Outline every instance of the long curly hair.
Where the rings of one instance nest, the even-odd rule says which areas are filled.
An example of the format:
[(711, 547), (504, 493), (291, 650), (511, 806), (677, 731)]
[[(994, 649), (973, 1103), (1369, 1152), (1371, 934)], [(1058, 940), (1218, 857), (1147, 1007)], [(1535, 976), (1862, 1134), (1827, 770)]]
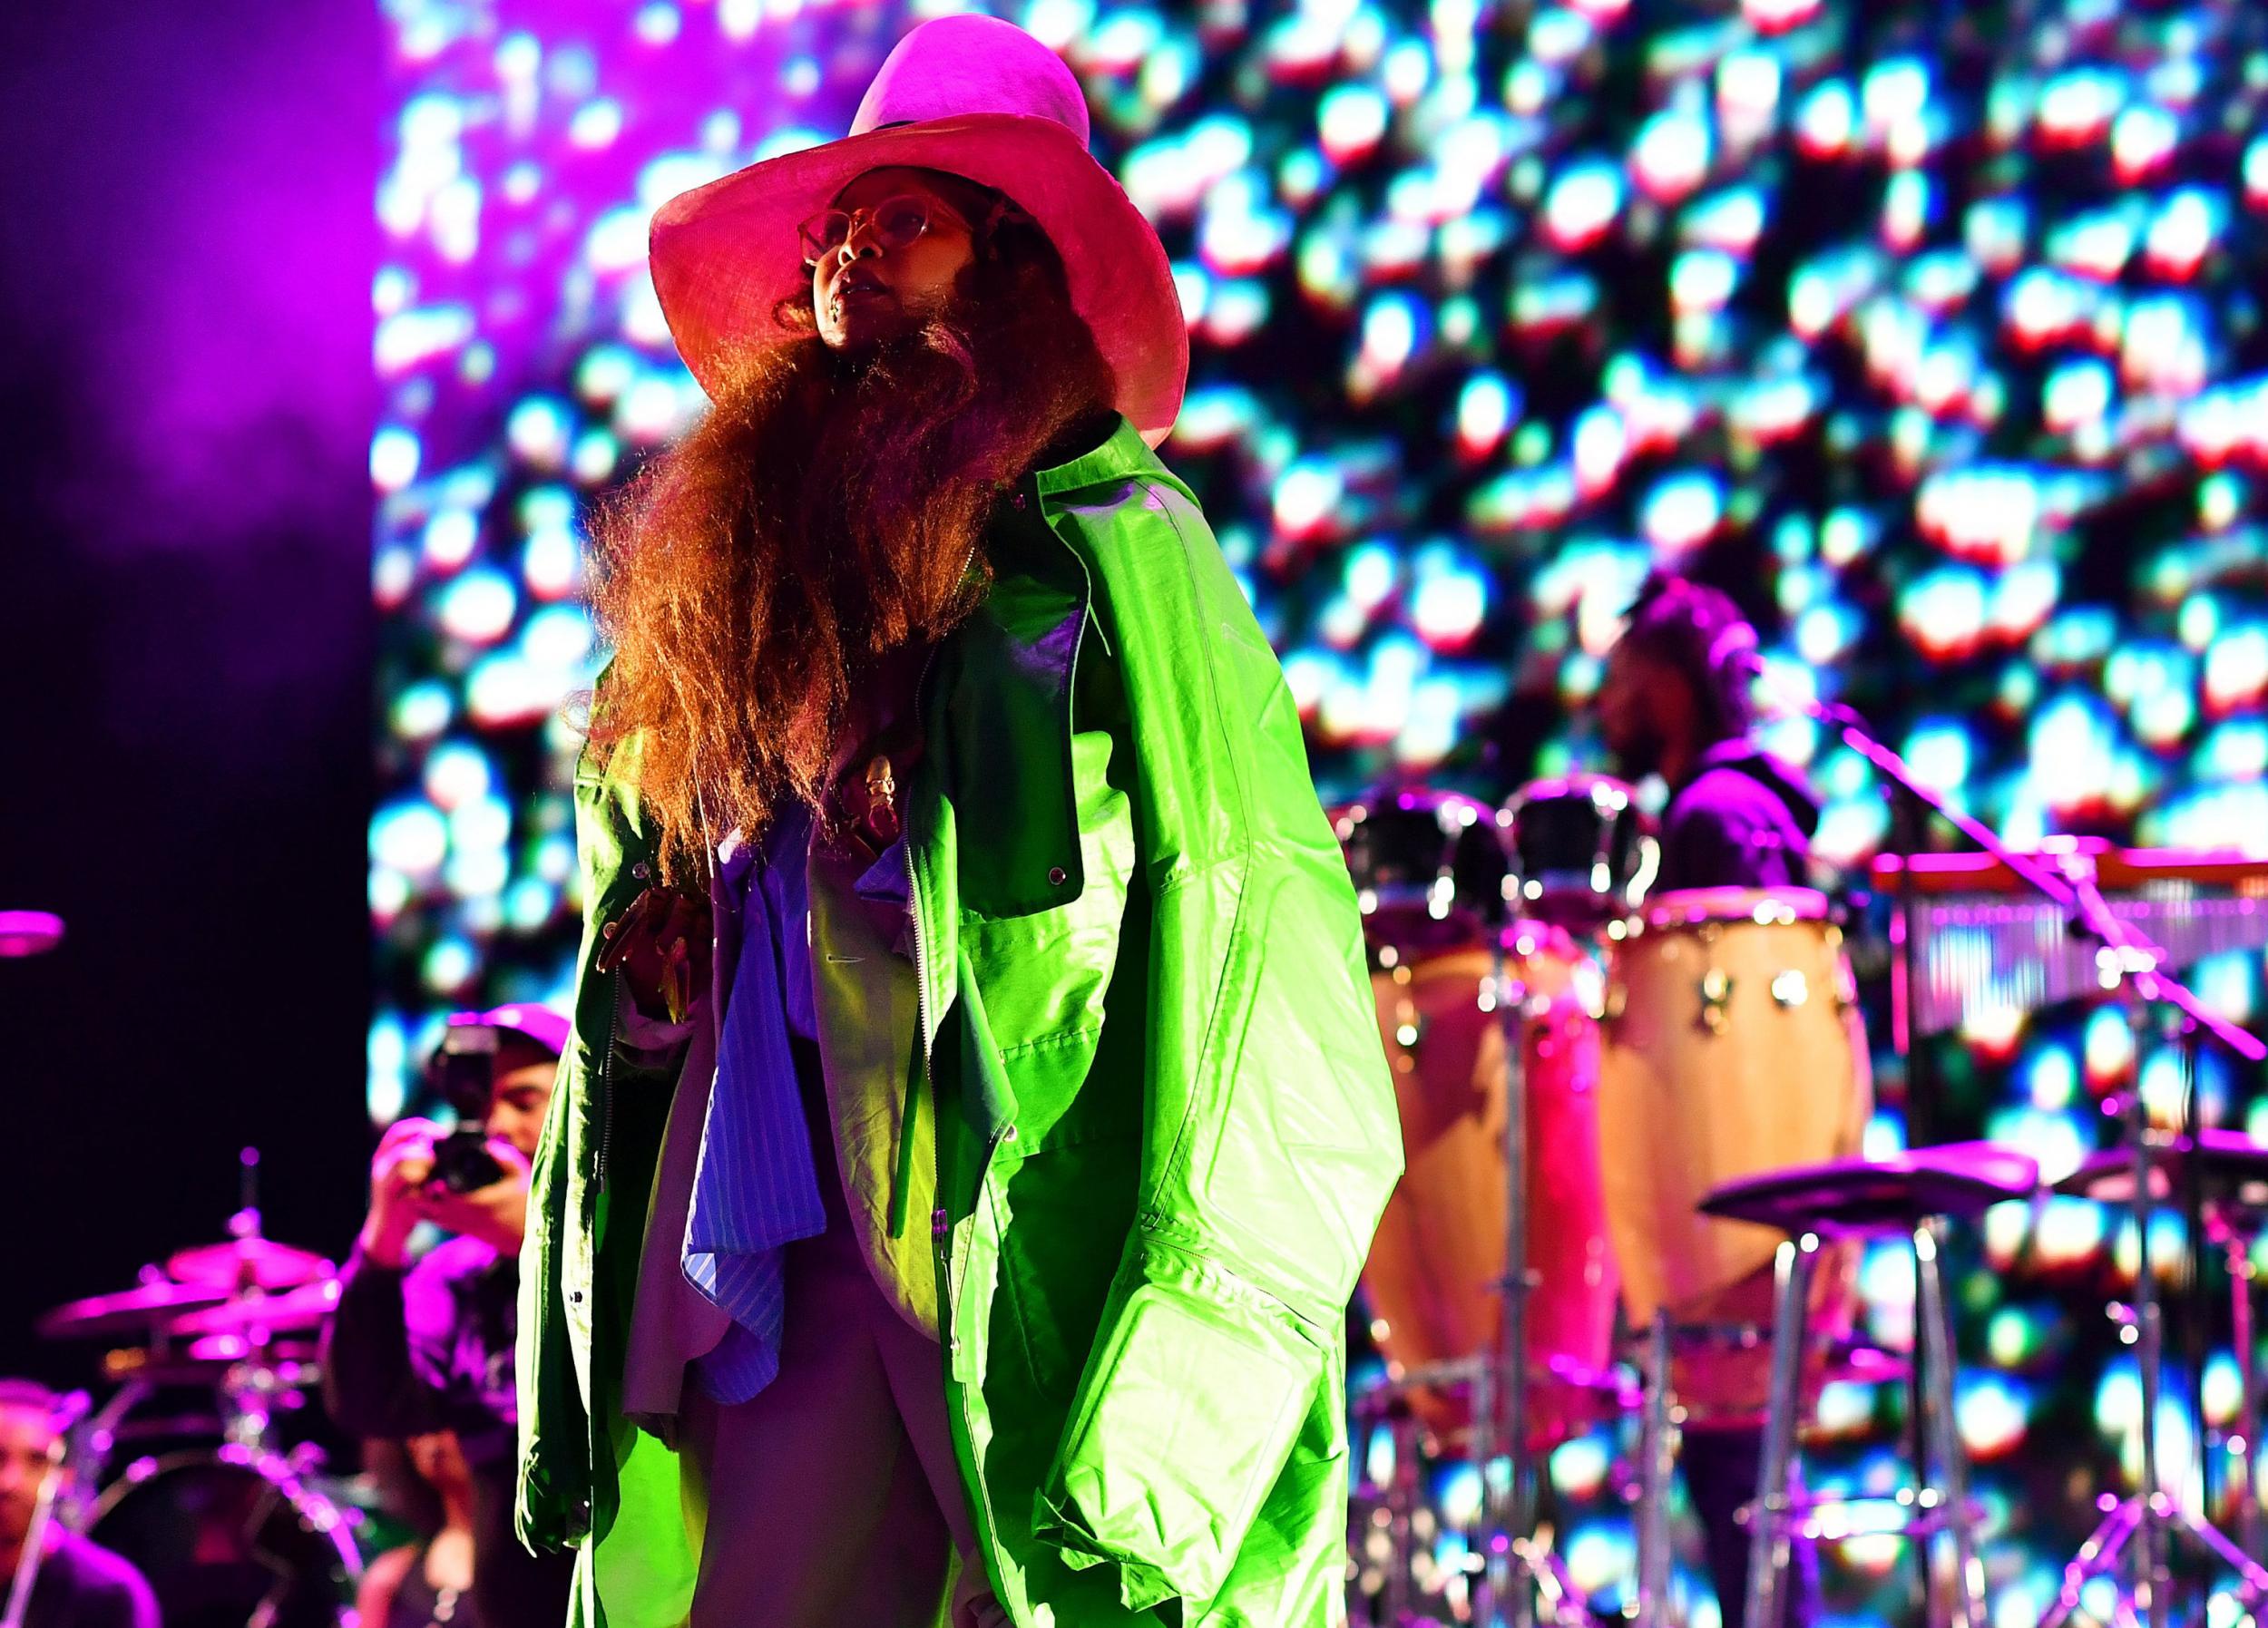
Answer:
[[(699, 873), (705, 835), (759, 834), (786, 798), (819, 807), (854, 687), (878, 659), (913, 641), (939, 640), (981, 603), (991, 581), (982, 535), (996, 502), (1069, 431), (1096, 418), (1113, 399), (1113, 374), (1071, 301), (1060, 256), (1039, 229), (1012, 211), (984, 231), (946, 309), (907, 336), (860, 354), (836, 353), (818, 338), (809, 288), (777, 302), (775, 317), (796, 336), (744, 356), (703, 421), (605, 505), (595, 527), (593, 609), (614, 660), (591, 707), (591, 739), (606, 756), (636, 737), (635, 782), (658, 830), (663, 877), (677, 882)], [(998, 197), (953, 177), (957, 192)]]

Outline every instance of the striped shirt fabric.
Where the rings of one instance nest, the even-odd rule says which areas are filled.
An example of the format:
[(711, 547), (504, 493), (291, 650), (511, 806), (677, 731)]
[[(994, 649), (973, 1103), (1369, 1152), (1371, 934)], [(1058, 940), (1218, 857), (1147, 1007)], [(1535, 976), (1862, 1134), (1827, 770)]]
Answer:
[(704, 1125), (682, 1255), (687, 1280), (733, 1319), (724, 1340), (694, 1364), (704, 1390), (722, 1405), (747, 1401), (777, 1377), (785, 1320), (785, 1245), (825, 1232), (827, 1219), (803, 1097), (824, 1083), (798, 1079), (792, 1038), (815, 1038), (816, 1030), (808, 944), (807, 861), (813, 824), (809, 812), (797, 805), (777, 817), (759, 849), (740, 843), (719, 861), (725, 895), (741, 902), (741, 946), (719, 1031), (716, 1075)]

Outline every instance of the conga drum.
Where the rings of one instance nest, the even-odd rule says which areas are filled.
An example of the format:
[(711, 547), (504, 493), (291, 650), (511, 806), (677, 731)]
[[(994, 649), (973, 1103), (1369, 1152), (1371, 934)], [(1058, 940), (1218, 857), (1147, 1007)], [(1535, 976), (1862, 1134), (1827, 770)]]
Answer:
[[(1393, 1070), (1405, 1155), (1405, 1174), (1385, 1206), (1362, 1280), (1375, 1340), (1398, 1375), (1497, 1350), (1501, 1339), (1509, 1196), (1505, 1142), (1505, 1041), (1501, 1016), (1483, 995), (1492, 987), (1493, 954), (1483, 945), (1408, 959), (1373, 973), (1378, 1018)], [(1526, 1035), (1528, 1265), (1536, 1283), (1528, 1304), (1530, 1444), (1544, 1450), (1587, 1428), (1601, 1413), (1613, 1350), (1616, 1275), (1598, 1180), (1598, 968), (1563, 931), (1525, 922), (1506, 930), (1507, 973), (1525, 982), (1531, 1005)], [(1415, 1416), (1443, 1440), (1455, 1440), (1471, 1422), (1466, 1388), (1413, 1384), (1408, 1396)]]
[(1496, 815), (1510, 869), (1505, 889), (1516, 914), (1582, 932), (1594, 931), (1636, 909), (1647, 893), (1659, 861), (1654, 822), (1637, 805), (1635, 790), (1627, 783), (1604, 775), (1585, 774), (1529, 783), (1509, 799)]
[[(1718, 1184), (1769, 1170), (1858, 1155), (1872, 1103), (1871, 1070), (1853, 976), (1823, 895), (1809, 890), (1703, 889), (1658, 894), (1632, 920), (1613, 950), (1603, 1024), (1599, 1099), (1604, 1194), (1629, 1324), (1643, 1331), (1662, 1308), (1680, 1331), (1771, 1326), (1774, 1258), (1784, 1235), (1769, 1228), (1704, 1217), (1697, 1204)], [(1760, 1417), (1768, 1389), (1768, 1348), (1705, 1334), (1678, 1340), (1673, 1382), (1695, 1425), (1745, 1423)], [(1847, 1253), (1838, 1268), (1820, 1272), (1811, 1313), (1815, 1334), (1848, 1335), (1855, 1317), (1855, 1261)]]
[(1391, 967), (1432, 952), (1475, 944), (1505, 915), (1502, 892), (1506, 862), (1495, 834), (1495, 812), (1484, 804), (1456, 793), (1419, 786), (1389, 786), (1330, 812), (1354, 882), (1373, 965)]

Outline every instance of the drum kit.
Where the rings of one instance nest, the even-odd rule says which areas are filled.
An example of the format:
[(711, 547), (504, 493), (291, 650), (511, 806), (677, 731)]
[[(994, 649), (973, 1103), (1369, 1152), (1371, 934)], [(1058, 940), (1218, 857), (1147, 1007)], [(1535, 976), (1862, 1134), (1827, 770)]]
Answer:
[[(49, 1522), (58, 1522), (132, 1563), (152, 1585), (165, 1628), (330, 1628), (349, 1621), (363, 1565), (355, 1533), (361, 1516), (343, 1482), (322, 1476), (325, 1452), (305, 1431), (321, 1382), (318, 1338), (341, 1292), (333, 1262), (262, 1235), (256, 1197), (258, 1154), (244, 1152), (242, 1204), (222, 1242), (184, 1249), (144, 1268), (134, 1287), (55, 1306), (34, 1323), (41, 1338), (106, 1347), (98, 1367), (112, 1391), (97, 1409), (82, 1391), (69, 1398), (16, 1573), (7, 1582), (0, 1623), (20, 1624), (33, 1595)], [(0, 909), (0, 960), (49, 953), (64, 939), (64, 919), (47, 911)]]
[(100, 1409), (78, 1409), (61, 1443), (51, 1517), (131, 1561), (151, 1584), (168, 1628), (334, 1628), (348, 1614), (363, 1564), (355, 1531), (361, 1514), (339, 1481), (323, 1477), (324, 1451), (309, 1436), (321, 1379), (317, 1339), (340, 1292), (332, 1262), (264, 1236), (249, 1194), (224, 1242), (184, 1249), (146, 1268), (135, 1287), (55, 1306), (35, 1323), (42, 1338), (104, 1346), (99, 1369), (113, 1389)]
[[(1863, 1157), (1874, 1095), (1857, 988), (1837, 909), (1808, 889), (1653, 891), (1656, 841), (1629, 786), (1595, 775), (1532, 784), (1497, 808), (1450, 792), (1403, 785), (1332, 811), (1364, 915), (1377, 1016), (1397, 1095), (1406, 1169), (1383, 1215), (1361, 1287), (1384, 1377), (1357, 1389), (1358, 1479), (1350, 1545), (1350, 1612), (1356, 1623), (1590, 1624), (1598, 1619), (1555, 1548), (1536, 1496), (1546, 1456), (1603, 1426), (1637, 1438), (1618, 1484), (1634, 1510), (1636, 1569), (1622, 1613), (1647, 1625), (1673, 1623), (1667, 1476), (1677, 1433), (1738, 1427), (1760, 1433), (1759, 1498), (1741, 1515), (1755, 1542), (1749, 1600), (1723, 1603), (1724, 1622), (1776, 1626), (1791, 1542), (1858, 1530), (1801, 1485), (1800, 1426), (1831, 1380), (1911, 1385), (1914, 1485), (1897, 1495), (1897, 1529), (1922, 1548), (1925, 1614), (1969, 1628), (1991, 1621), (1953, 1403), (1952, 1308), (1939, 1268), (1948, 1225), (2041, 1193), (2038, 1164), (2022, 1150), (1970, 1142)], [(2071, 989), (2060, 964), (2084, 958), (2095, 989), (2183, 1006), (2166, 970), (2185, 954), (2268, 941), (2268, 862), (2063, 844), (2050, 863), (2112, 937), (2074, 955), (2071, 921), (2005, 898), (2048, 866), (1990, 843), (1992, 871), (1966, 854), (1885, 861), (1877, 883), (1901, 902), (1891, 934), (1899, 1037), (1946, 1025), (1979, 999), (2037, 1005)], [(2250, 1246), (2268, 1223), (2268, 1149), (2234, 1132), (2145, 1124), (2135, 1091), (2127, 1136), (2061, 1187), (2128, 1208), (2146, 1240), (2150, 1210), (2188, 1193), (2231, 1264), (2244, 1398), (2232, 1467), (2258, 1437), (2249, 1334)], [(2137, 1499), (2106, 1502), (2104, 1525), (2071, 1565), (2053, 1624), (2071, 1615), (2089, 1578), (2110, 1576), (2124, 1620), (2167, 1622), (2170, 1542), (2193, 1539), (2256, 1606), (2268, 1600), (2256, 1497), (2233, 1543), (2157, 1483), (2151, 1441)], [(1884, 1236), (1911, 1244), (1918, 1292), (1914, 1350), (1884, 1351), (1858, 1340), (1857, 1252)], [(2134, 1314), (2150, 1434), (2163, 1359), (2146, 1258)], [(1952, 1548), (1950, 1581), (1928, 1567), (1929, 1544)]]

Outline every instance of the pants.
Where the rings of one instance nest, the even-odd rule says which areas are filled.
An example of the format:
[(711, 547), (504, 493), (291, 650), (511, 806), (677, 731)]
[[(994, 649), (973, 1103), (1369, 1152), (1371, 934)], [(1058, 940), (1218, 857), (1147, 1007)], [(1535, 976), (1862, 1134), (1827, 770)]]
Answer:
[[(1751, 1547), (1751, 1531), (1736, 1520), (1737, 1511), (1757, 1496), (1762, 1443), (1761, 1428), (1686, 1430), (1682, 1437), (1680, 1465), (1689, 1499), (1702, 1526), (1706, 1562), (1725, 1628), (1744, 1628)], [(1794, 1546), (1789, 1572), (1779, 1586), (1779, 1628), (1804, 1628), (1815, 1617), (1819, 1602), (1816, 1560), (1811, 1545), (1800, 1541)]]
[(1008, 1628), (1009, 1619), (992, 1594), (977, 1548), (950, 1436), (941, 1348), (895, 1313), (875, 1283), (848, 1221), (832, 1158), (822, 1160), (820, 1184), (830, 1220), (825, 1234), (787, 1246), (786, 1321), (778, 1376), (746, 1404), (718, 1405), (691, 1385), (681, 1419), (686, 1516), (701, 1556), (689, 1628), (934, 1628), (955, 1553), (962, 1563), (948, 1620), (953, 1628)]
[(508, 1457), (472, 1468), (474, 1575), (472, 1594), (475, 1618), (486, 1628), (554, 1628), (565, 1619), (575, 1560), (572, 1551), (534, 1556), (520, 1543), (513, 1527), (517, 1477), (517, 1461)]

